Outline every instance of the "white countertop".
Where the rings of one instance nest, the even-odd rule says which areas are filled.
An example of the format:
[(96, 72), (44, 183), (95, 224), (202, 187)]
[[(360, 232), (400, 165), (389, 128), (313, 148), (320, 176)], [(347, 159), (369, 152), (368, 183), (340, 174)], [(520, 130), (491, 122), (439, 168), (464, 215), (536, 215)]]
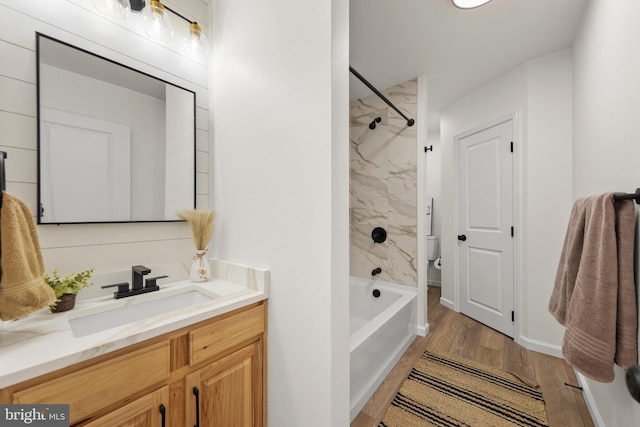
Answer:
[[(10, 322), (4, 322), (0, 331), (0, 389), (56, 370), (190, 325), (268, 298), (269, 276), (267, 271), (211, 259), (213, 279), (207, 282), (195, 283), (185, 280), (165, 284), (159, 283), (160, 291), (115, 300), (112, 294), (78, 301), (74, 309), (61, 313), (50, 313), (45, 309), (21, 319)], [(111, 309), (171, 296), (186, 291), (198, 291), (206, 295), (216, 295), (213, 299), (130, 323), (78, 337), (74, 337), (69, 320), (104, 311), (106, 307)]]

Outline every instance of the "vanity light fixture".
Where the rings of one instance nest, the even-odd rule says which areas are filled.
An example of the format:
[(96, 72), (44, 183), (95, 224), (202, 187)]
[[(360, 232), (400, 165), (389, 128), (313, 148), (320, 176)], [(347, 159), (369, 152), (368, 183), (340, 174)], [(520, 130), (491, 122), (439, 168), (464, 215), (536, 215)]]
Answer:
[(94, 0), (94, 6), (101, 14), (110, 18), (114, 20), (124, 20), (127, 16), (131, 9), (130, 0)]
[(201, 28), (198, 24), (166, 6), (159, 0), (94, 0), (94, 6), (101, 14), (115, 20), (124, 20), (130, 11), (139, 12), (144, 24), (145, 33), (152, 39), (164, 42), (168, 42), (173, 39), (174, 33), (172, 21), (169, 12), (186, 21), (189, 25), (183, 30), (179, 31), (185, 54), (191, 57), (206, 57), (209, 49), (208, 41)]
[(453, 4), (457, 7), (461, 9), (470, 9), (479, 7), (487, 3), (492, 0), (452, 0)]

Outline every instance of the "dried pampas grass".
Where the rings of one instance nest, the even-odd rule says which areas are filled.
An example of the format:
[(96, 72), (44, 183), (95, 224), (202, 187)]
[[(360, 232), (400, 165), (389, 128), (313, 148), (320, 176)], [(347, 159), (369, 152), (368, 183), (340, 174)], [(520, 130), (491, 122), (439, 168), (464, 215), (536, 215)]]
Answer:
[(213, 220), (216, 214), (215, 211), (209, 211), (194, 209), (190, 210), (184, 210), (177, 213), (178, 217), (188, 222), (191, 228), (193, 235), (193, 239), (196, 246), (196, 250), (202, 250), (206, 249), (213, 231)]

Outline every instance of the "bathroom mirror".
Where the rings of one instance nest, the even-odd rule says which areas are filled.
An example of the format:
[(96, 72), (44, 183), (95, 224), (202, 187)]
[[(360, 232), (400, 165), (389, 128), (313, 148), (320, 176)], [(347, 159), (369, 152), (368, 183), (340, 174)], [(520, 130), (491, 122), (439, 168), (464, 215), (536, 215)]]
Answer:
[(195, 207), (195, 93), (157, 78), (37, 32), (38, 110), (38, 224), (136, 222), (180, 221), (175, 212)]

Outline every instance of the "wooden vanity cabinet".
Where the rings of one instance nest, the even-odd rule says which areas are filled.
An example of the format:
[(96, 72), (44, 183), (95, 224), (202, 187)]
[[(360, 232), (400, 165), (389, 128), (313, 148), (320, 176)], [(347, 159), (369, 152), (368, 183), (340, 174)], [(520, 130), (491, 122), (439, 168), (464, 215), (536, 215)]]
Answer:
[(211, 363), (186, 377), (187, 403), (185, 426), (227, 427), (250, 427), (263, 425), (262, 412), (262, 355), (263, 351), (261, 343), (254, 343), (226, 357)]
[(188, 426), (211, 427), (265, 427), (267, 423), (266, 410), (266, 337), (267, 301), (262, 301), (190, 326), (22, 383), (0, 390), (0, 403), (45, 404), (61, 403), (70, 405), (70, 422), (72, 426), (99, 427), (134, 426), (139, 427), (181, 427)]

